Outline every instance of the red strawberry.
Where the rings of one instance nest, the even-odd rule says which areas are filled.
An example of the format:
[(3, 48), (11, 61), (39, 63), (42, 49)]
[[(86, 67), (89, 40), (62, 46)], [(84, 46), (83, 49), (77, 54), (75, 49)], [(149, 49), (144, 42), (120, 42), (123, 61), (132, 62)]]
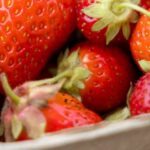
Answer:
[(67, 128), (82, 126), (98, 123), (102, 120), (98, 115), (91, 111), (87, 109), (75, 98), (67, 94), (57, 91), (61, 88), (62, 82), (55, 84), (51, 85), (47, 83), (48, 84), (40, 84), (40, 86), (33, 86), (37, 83), (41, 83), (46, 81), (31, 82), (26, 83), (16, 88), (14, 93), (9, 86), (6, 76), (2, 74), (1, 76), (1, 80), (6, 93), (8, 95), (2, 114), (2, 120), (4, 125), (6, 141), (21, 140), (25, 140), (39, 137), (45, 133), (52, 132)]
[(138, 22), (136, 27), (132, 35), (132, 37), (130, 41), (131, 52), (132, 52), (134, 58), (140, 69), (144, 72), (149, 72), (150, 70), (150, 48), (149, 50), (150, 46), (150, 30), (149, 26), (150, 22), (150, 17), (149, 17), (143, 15)]
[(129, 57), (125, 52), (118, 48), (114, 47), (115, 48), (103, 47), (97, 46), (88, 42), (80, 44), (73, 48), (70, 55), (66, 54), (63, 59), (60, 63), (58, 70), (58, 75), (54, 79), (66, 78), (66, 81), (63, 87), (70, 93), (76, 95), (80, 95), (84, 105), (93, 110), (99, 112), (104, 112), (115, 108), (125, 102), (127, 92), (130, 86), (130, 82), (134, 81), (137, 75), (136, 70)]
[(121, 43), (129, 39), (131, 31), (133, 27), (133, 23), (136, 23), (138, 18), (138, 14), (134, 9), (145, 14), (150, 16), (150, 13), (142, 8), (141, 9), (138, 5), (140, 1), (128, 0), (130, 1), (122, 0), (106, 0), (78, 0), (77, 3), (77, 14), (78, 26), (80, 30), (84, 33), (85, 37), (86, 37), (93, 42), (95, 42), (101, 44), (108, 44), (111, 42), (117, 44), (121, 42)]
[(148, 9), (150, 8), (150, 1), (148, 0), (141, 0), (141, 4), (140, 5), (145, 8)]
[(145, 74), (143, 77), (142, 76), (136, 84), (131, 95), (129, 99), (129, 103), (130, 111), (132, 116), (148, 113), (150, 113), (150, 73)]
[(69, 36), (75, 27), (75, 13), (74, 8), (75, 4), (74, 0), (44, 0), (40, 1), (24, 0), (0, 0), (0, 30), (1, 28), (0, 37), (0, 48), (1, 46), (0, 55), (0, 72), (4, 72), (7, 73), (10, 82), (13, 87), (27, 80), (34, 79), (38, 75), (45, 64), (49, 56), (56, 52), (56, 50), (62, 46)]

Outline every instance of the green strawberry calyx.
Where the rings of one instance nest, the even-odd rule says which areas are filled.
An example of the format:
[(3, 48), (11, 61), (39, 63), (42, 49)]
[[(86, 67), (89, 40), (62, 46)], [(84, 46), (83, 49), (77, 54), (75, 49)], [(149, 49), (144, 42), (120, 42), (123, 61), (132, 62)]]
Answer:
[(80, 61), (79, 57), (79, 53), (80, 49), (76, 49), (78, 50), (73, 51), (70, 55), (68, 49), (65, 54), (62, 58), (58, 66), (58, 75), (62, 72), (66, 71), (70, 71), (71, 75), (65, 83), (63, 87), (65, 90), (71, 94), (79, 99), (79, 90), (80, 90), (85, 88), (84, 81), (89, 78), (91, 73), (88, 69), (84, 67)]
[(84, 14), (97, 20), (93, 25), (91, 30), (94, 32), (97, 32), (105, 28), (107, 29), (106, 32), (106, 44), (109, 44), (116, 36), (120, 31), (121, 30), (126, 40), (128, 40), (130, 36), (131, 29), (130, 28), (130, 23), (136, 23), (138, 20), (139, 16), (137, 12), (143, 13), (144, 14), (148, 16), (150, 16), (150, 12), (139, 6), (138, 5), (140, 2), (140, 0), (99, 0), (95, 0), (95, 2), (90, 5), (82, 10)]
[(13, 90), (10, 86), (7, 77), (5, 73), (0, 74), (0, 78), (2, 86), (7, 96), (5, 101), (5, 105), (2, 112), (2, 121), (4, 128), (4, 134), (6, 141), (14, 141), (19, 138), (23, 130), (25, 130), (29, 138), (34, 139), (40, 137), (44, 134), (46, 126), (46, 118), (40, 110), (41, 107), (46, 107), (50, 98), (56, 94), (59, 90), (64, 90), (76, 97), (80, 100), (79, 91), (80, 89), (84, 89), (84, 82), (90, 75), (90, 71), (81, 65), (79, 58), (79, 51), (77, 50), (69, 54), (68, 51), (61, 57), (59, 62), (57, 75), (52, 78), (42, 80), (26, 82), (23, 84), (17, 87)]
[(43, 107), (47, 107), (48, 101), (51, 97), (55, 95), (60, 89), (62, 87), (63, 81), (60, 82), (55, 84), (46, 83), (39, 86), (37, 86), (31, 87), (32, 82), (26, 82), (23, 84), (17, 87), (13, 90), (10, 86), (7, 77), (5, 73), (1, 73), (3, 74), (0, 74), (0, 78), (2, 85), (3, 89), (7, 96), (5, 102), (2, 112), (2, 121), (5, 139), (5, 140), (9, 142), (14, 141), (19, 138), (19, 137), (24, 130), (26, 131), (28, 138), (34, 139), (37, 138), (41, 137), (45, 132), (46, 124), (46, 119), (40, 109)]
[(142, 70), (146, 73), (146, 72), (150, 72), (150, 61), (146, 60), (141, 60), (139, 61), (138, 62), (138, 63)]
[(123, 108), (119, 108), (116, 110), (112, 112), (108, 115), (106, 116), (105, 120), (111, 122), (117, 122), (125, 120), (129, 118), (130, 116), (130, 112), (128, 108), (129, 107), (125, 107)]
[(80, 94), (79, 92), (80, 90), (85, 88), (84, 81), (90, 77), (91, 72), (85, 67), (84, 67), (80, 61), (79, 56), (79, 49), (76, 50), (70, 53), (69, 54), (69, 50), (67, 49), (64, 54), (60, 55), (58, 62), (57, 75), (52, 78), (44, 80), (32, 82), (30, 87), (38, 86), (44, 83), (58, 83), (62, 80), (64, 80), (64, 82), (62, 86), (62, 89), (66, 91), (70, 94), (74, 96), (79, 100), (80, 100)]

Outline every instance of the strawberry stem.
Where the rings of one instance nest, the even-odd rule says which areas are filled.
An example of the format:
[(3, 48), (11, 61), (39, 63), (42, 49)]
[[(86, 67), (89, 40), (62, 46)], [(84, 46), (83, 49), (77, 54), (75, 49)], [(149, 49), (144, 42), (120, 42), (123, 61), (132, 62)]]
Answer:
[(8, 81), (7, 77), (5, 73), (2, 73), (0, 76), (0, 78), (3, 89), (7, 96), (9, 96), (16, 105), (18, 105), (20, 102), (20, 97), (15, 94), (10, 85)]
[(117, 5), (118, 4), (115, 5), (116, 9), (120, 10), (124, 8), (130, 8), (139, 12), (146, 15), (146, 16), (150, 17), (150, 12), (143, 8), (137, 5), (132, 3), (124, 2), (125, 3), (120, 3)]
[(66, 70), (68, 71), (65, 71), (61, 73), (60, 73), (56, 76), (53, 78), (42, 80), (31, 82), (29, 87), (31, 88), (43, 85), (44, 84), (50, 84), (57, 83), (55, 82), (62, 80), (60, 79), (64, 79), (70, 76), (72, 72), (71, 70)]

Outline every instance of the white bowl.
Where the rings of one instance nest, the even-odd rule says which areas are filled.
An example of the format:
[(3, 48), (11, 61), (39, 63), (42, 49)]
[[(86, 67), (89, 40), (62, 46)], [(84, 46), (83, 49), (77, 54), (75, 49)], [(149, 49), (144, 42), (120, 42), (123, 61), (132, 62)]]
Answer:
[(54, 134), (49, 134), (39, 139), (21, 142), (5, 143), (0, 143), (0, 150), (150, 150), (150, 115), (143, 115), (138, 117), (119, 122), (114, 123), (110, 123), (106, 122), (99, 124), (90, 126), (64, 130), (59, 132), (55, 132)]

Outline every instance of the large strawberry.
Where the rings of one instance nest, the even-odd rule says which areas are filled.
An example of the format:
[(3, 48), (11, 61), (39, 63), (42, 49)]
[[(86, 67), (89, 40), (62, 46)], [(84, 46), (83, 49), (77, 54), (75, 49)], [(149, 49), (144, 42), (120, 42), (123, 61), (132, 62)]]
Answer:
[[(4, 130), (6, 141), (20, 140), (24, 140), (37, 138), (41, 136), (45, 133), (57, 131), (62, 129), (93, 124), (100, 122), (102, 119), (98, 115), (91, 111), (85, 108), (82, 103), (75, 98), (67, 94), (60, 92), (58, 92), (62, 86), (64, 81), (55, 84), (51, 84), (47, 83), (43, 80), (36, 82), (29, 82), (15, 88), (13, 92), (9, 85), (5, 74), (1, 74), (1, 78), (2, 84), (6, 93), (8, 97), (7, 97), (5, 105), (2, 112), (2, 121), (4, 125)], [(37, 87), (35, 84), (40, 82)]]
[(63, 88), (75, 96), (79, 96), (84, 104), (87, 107), (98, 112), (104, 112), (113, 109), (126, 101), (126, 95), (132, 81), (135, 80), (137, 73), (129, 57), (125, 52), (120, 49), (115, 47), (113, 48), (99, 46), (86, 42), (78, 45), (73, 48), (69, 53), (70, 54), (66, 53), (62, 60), (60, 58), (60, 63), (58, 67), (58, 75), (49, 81), (57, 81), (61, 79), (65, 79), (65, 84), (64, 82)]
[(27, 80), (30, 80), (36, 77), (40, 72), (40, 71), (45, 64), (49, 56), (51, 56), (66, 41), (70, 34), (73, 30), (75, 26), (75, 13), (74, 8), (75, 4), (74, 0), (44, 0), (40, 1), (26, 0), (0, 0), (0, 49), (0, 72), (4, 72), (7, 73), (10, 82), (13, 87)]
[(136, 84), (129, 98), (129, 103), (128, 101), (130, 110), (132, 116), (148, 113), (150, 113), (150, 73), (145, 74), (143, 77), (142, 76)]
[(149, 25), (150, 21), (150, 17), (148, 17), (144, 15), (143, 15), (138, 22), (136, 27), (132, 35), (132, 37), (130, 41), (130, 43), (131, 51), (135, 60), (139, 67), (143, 72), (149, 72), (150, 70), (150, 29)]
[(94, 42), (102, 44), (109, 44), (111, 41), (116, 44), (121, 43), (129, 39), (132, 28), (134, 27), (133, 24), (137, 22), (138, 18), (138, 14), (135, 10), (136, 10), (150, 16), (150, 13), (142, 8), (140, 8), (137, 4), (146, 5), (146, 2), (142, 2), (141, 4), (139, 0), (78, 0), (77, 3), (77, 14), (78, 26), (80, 29), (88, 39)]

